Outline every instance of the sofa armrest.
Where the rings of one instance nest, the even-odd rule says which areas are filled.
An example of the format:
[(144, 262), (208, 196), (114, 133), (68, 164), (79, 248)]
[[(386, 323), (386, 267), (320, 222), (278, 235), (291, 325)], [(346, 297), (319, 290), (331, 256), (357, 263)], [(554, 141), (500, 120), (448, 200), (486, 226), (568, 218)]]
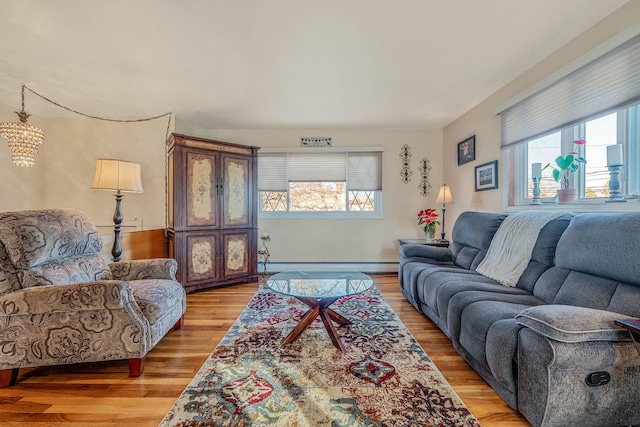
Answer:
[(113, 278), (119, 280), (163, 279), (176, 281), (177, 263), (175, 259), (169, 258), (157, 258), (153, 259), (122, 261), (108, 264)]
[(631, 341), (631, 337), (626, 330), (618, 327), (614, 324), (615, 320), (622, 319), (633, 319), (633, 318), (609, 311), (580, 307), (565, 305), (543, 305), (526, 309), (516, 316), (517, 323), (553, 340), (566, 343), (573, 343), (591, 341)]
[(452, 262), (452, 257), (449, 248), (417, 244), (405, 244), (400, 246), (400, 256), (404, 258), (421, 258), (430, 259), (439, 262)]
[(0, 317), (16, 315), (36, 315), (57, 312), (77, 312), (91, 310), (100, 310), (104, 309), (111, 310), (130, 305), (134, 300), (131, 288), (127, 282), (112, 280), (99, 281), (64, 285), (53, 285), (32, 287), (16, 291), (0, 296)]

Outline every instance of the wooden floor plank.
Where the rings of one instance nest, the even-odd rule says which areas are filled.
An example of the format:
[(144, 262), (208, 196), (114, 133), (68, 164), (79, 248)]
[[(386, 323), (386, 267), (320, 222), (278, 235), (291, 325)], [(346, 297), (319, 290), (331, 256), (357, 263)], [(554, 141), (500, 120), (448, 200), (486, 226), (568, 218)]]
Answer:
[[(143, 374), (140, 378), (129, 378), (127, 361), (119, 361), (63, 366), (21, 369), (16, 386), (0, 389), (0, 423), (3, 427), (50, 426), (72, 427), (83, 426), (100, 427), (129, 426), (144, 427), (157, 425), (233, 323), (261, 284), (252, 283), (202, 291), (188, 295), (184, 328), (172, 331), (148, 353)], [(470, 410), (479, 420), (483, 427), (517, 427), (530, 425), (517, 412), (508, 407), (456, 352), (449, 341), (431, 321), (412, 307), (402, 295), (395, 275), (373, 275), (376, 286)]]

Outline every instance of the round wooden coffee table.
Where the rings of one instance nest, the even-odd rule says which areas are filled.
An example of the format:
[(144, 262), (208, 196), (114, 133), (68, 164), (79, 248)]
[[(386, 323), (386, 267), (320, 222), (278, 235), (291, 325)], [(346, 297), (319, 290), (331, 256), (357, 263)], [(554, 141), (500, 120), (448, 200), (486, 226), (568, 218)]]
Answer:
[(283, 345), (296, 341), (319, 315), (326, 329), (333, 344), (343, 352), (347, 351), (340, 339), (332, 321), (342, 326), (352, 323), (346, 318), (329, 308), (331, 304), (342, 297), (361, 293), (373, 287), (373, 280), (365, 274), (356, 272), (317, 272), (289, 271), (273, 275), (266, 282), (268, 288), (278, 293), (294, 297), (309, 306), (309, 310), (305, 313), (296, 327), (282, 341)]

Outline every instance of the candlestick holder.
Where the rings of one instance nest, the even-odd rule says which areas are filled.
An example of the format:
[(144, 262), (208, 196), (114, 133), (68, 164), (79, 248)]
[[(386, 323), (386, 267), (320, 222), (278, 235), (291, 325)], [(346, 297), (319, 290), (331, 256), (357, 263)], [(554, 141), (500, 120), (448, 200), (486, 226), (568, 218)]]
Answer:
[(529, 204), (534, 205), (540, 205), (542, 204), (540, 200), (540, 188), (539, 186), (540, 178), (534, 178), (536, 177), (532, 178), (533, 186), (532, 194), (533, 194), (532, 202)]
[(604, 201), (607, 203), (626, 202), (622, 195), (621, 190), (620, 192), (621, 187), (620, 172), (622, 168), (622, 165), (612, 165), (607, 167), (610, 173), (610, 177), (609, 184), (610, 194), (609, 198)]
[(270, 241), (270, 237), (268, 233), (262, 233), (260, 237), (262, 241), (262, 248), (258, 250), (258, 254), (260, 258), (259, 262), (262, 266), (262, 270), (261, 277), (264, 280), (267, 275), (267, 265), (270, 260), (270, 255), (269, 250), (266, 245), (266, 242)]

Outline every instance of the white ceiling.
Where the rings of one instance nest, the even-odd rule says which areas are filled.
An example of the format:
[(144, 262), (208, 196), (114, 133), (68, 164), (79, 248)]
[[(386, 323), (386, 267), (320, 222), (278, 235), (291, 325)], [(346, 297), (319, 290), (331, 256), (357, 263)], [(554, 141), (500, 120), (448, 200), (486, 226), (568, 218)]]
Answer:
[[(172, 110), (179, 120), (194, 129), (365, 128), (429, 128), (439, 130), (627, 1), (623, 0), (161, 0), (0, 0), (0, 103), (19, 110), (21, 82), (62, 105), (99, 117), (148, 117)], [(47, 117), (67, 117), (71, 114), (26, 92), (26, 112)]]

